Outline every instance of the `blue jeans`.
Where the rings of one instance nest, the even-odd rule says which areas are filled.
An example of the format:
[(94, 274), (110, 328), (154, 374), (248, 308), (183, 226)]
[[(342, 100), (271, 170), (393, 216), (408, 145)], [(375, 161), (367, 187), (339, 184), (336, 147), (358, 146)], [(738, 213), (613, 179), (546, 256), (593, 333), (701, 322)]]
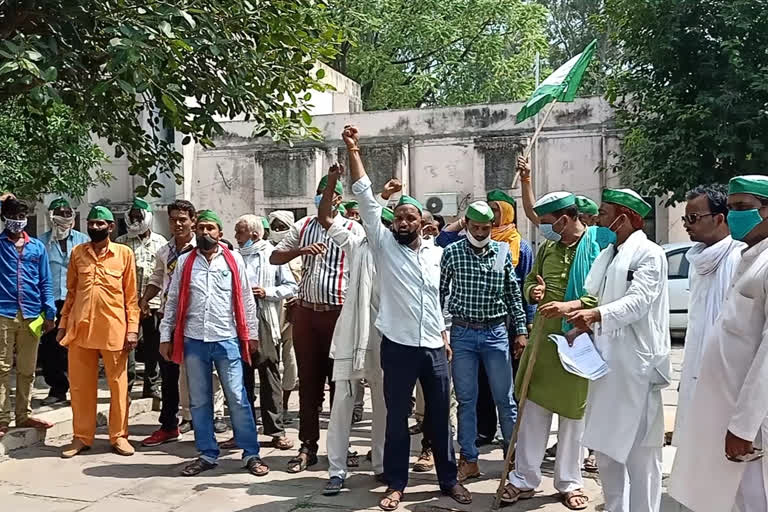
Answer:
[(506, 324), (502, 322), (495, 326), (479, 329), (455, 325), (451, 328), (451, 346), (453, 351), (452, 370), (454, 387), (458, 404), (458, 437), (461, 457), (470, 462), (476, 462), (479, 454), (476, 444), (477, 427), (478, 372), (481, 361), (486, 371), (491, 391), (497, 410), (504, 440), (505, 450), (511, 438), (517, 416), (517, 406), (514, 400), (514, 383)]
[(220, 452), (215, 436), (214, 424), (212, 378), (213, 366), (215, 364), (229, 409), (236, 443), (243, 450), (243, 460), (247, 464), (248, 460), (259, 455), (260, 449), (256, 427), (243, 379), (242, 361), (238, 339), (208, 342), (185, 337), (184, 355), (190, 398), (190, 406), (195, 436), (195, 444), (201, 458), (215, 464)]

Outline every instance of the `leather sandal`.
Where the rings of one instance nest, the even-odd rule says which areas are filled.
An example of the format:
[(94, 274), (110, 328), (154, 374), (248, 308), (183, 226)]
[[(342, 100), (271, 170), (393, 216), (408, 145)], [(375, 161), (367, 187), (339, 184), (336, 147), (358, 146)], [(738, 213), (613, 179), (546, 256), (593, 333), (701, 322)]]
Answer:
[(246, 464), (246, 467), (250, 473), (257, 477), (266, 476), (270, 470), (268, 466), (258, 457), (251, 457)]
[(317, 464), (318, 460), (316, 455), (310, 453), (308, 449), (304, 448), (301, 448), (298, 455), (289, 461), (287, 471), (294, 474), (305, 471), (309, 467)]
[(470, 492), (463, 484), (458, 483), (451, 488), (452, 489), (443, 490), (442, 493), (447, 496), (449, 496), (453, 499), (458, 503), (463, 505), (472, 504), (472, 497)]
[[(578, 489), (577, 490), (561, 494), (561, 499), (564, 506), (571, 510), (585, 510), (588, 506), (589, 498), (584, 494), (582, 490)], [(580, 500), (584, 500), (580, 504), (578, 503)]]
[(390, 512), (398, 509), (401, 501), (404, 496), (404, 492), (389, 488), (385, 491), (385, 495), (381, 499), (379, 502), (379, 508), (387, 512)]
[(213, 464), (201, 458), (198, 458), (184, 467), (181, 474), (184, 476), (195, 476), (205, 471), (215, 468), (217, 464)]
[(520, 500), (531, 499), (535, 494), (535, 489), (527, 490), (522, 490), (511, 484), (507, 483), (504, 488), (502, 493), (501, 502), (507, 504), (512, 504), (517, 502)]

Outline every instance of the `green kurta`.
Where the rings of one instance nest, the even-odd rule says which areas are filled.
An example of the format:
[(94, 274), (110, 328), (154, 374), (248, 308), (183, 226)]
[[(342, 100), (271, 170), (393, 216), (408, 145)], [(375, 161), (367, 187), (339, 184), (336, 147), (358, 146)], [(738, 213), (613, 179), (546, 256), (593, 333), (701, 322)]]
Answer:
[[(584, 417), (588, 387), (588, 380), (569, 373), (564, 370), (560, 361), (555, 343), (548, 339), (549, 334), (562, 334), (562, 319), (546, 319), (537, 312), (535, 316), (529, 343), (522, 356), (515, 383), (515, 394), (519, 397), (530, 354), (534, 344), (539, 344), (536, 361), (528, 391), (527, 398), (546, 409), (570, 419), (580, 419)], [(526, 278), (523, 289), (526, 297), (530, 298), (531, 291), (537, 284), (537, 274), (542, 277), (546, 285), (546, 292), (539, 306), (555, 301), (564, 301), (570, 270), (578, 244), (567, 248), (563, 243), (547, 241), (539, 249), (532, 270)], [(582, 299), (584, 306), (589, 308), (597, 306), (587, 299)]]

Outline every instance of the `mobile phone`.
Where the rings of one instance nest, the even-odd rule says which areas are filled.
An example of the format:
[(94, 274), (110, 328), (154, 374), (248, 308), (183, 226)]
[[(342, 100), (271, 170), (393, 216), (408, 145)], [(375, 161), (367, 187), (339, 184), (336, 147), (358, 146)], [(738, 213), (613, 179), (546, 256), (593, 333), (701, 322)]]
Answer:
[(763, 457), (764, 453), (762, 449), (756, 449), (751, 453), (735, 457), (726, 456), (728, 460), (734, 462), (745, 463), (752, 462), (759, 459)]

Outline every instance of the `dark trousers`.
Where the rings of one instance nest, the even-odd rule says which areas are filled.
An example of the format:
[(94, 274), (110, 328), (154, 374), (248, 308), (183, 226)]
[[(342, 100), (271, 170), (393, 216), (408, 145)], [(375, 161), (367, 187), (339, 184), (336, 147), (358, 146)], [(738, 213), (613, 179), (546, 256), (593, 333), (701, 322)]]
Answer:
[(281, 377), (279, 371), (279, 362), (262, 356), (259, 352), (252, 354), (252, 366), (243, 361), (244, 381), (250, 404), (251, 404), (255, 421), (256, 417), (255, 404), (255, 373), (258, 372), (259, 378), (259, 404), (263, 427), (264, 436), (285, 437), (285, 431), (282, 422), (282, 394), (283, 394)]
[[(323, 404), (325, 383), (330, 380), (332, 375), (333, 361), (329, 356), (332, 336), (340, 310), (326, 311), (316, 311), (297, 304), (293, 312), (293, 340), (299, 376), (299, 417), (300, 421), (299, 438), (303, 447), (313, 454), (317, 454), (319, 437), (319, 409)], [(334, 384), (330, 382), (331, 396), (331, 403), (333, 402)]]
[(141, 339), (136, 351), (132, 351), (129, 355), (128, 362), (128, 389), (130, 394), (137, 377), (136, 367), (137, 351), (140, 355), (139, 360), (143, 360), (145, 366), (143, 378), (143, 395), (147, 397), (154, 391), (158, 390), (160, 377), (159, 370), (159, 362), (161, 358), (159, 352), (160, 337), (159, 326), (161, 319), (154, 310), (149, 316), (141, 319)]
[(162, 429), (166, 431), (174, 431), (179, 425), (178, 414), (180, 403), (179, 385), (180, 369), (179, 365), (161, 358), (159, 364), (161, 379), (161, 410), (159, 419)]
[(46, 384), (50, 386), (49, 396), (53, 396), (64, 399), (69, 389), (68, 370), (68, 352), (66, 347), (62, 347), (56, 340), (57, 331), (59, 326), (60, 316), (64, 301), (56, 301), (57, 314), (56, 319), (56, 329), (44, 334), (41, 338), (40, 353), (39, 358), (42, 371)]
[(478, 375), (478, 396), (476, 409), (477, 421), (477, 429), (478, 437), (482, 437), (491, 440), (495, 438), (498, 422), (496, 406), (492, 395), (484, 365), (480, 361)]
[(450, 369), (444, 348), (434, 349), (407, 346), (395, 343), (384, 336), (381, 347), (381, 364), (384, 376), (384, 396), (387, 409), (386, 436), (384, 452), (384, 471), (389, 487), (395, 490), (404, 491), (408, 481), (410, 446), (410, 437), (408, 429), (408, 419), (410, 411), (410, 400), (418, 378), (421, 384), (425, 399), (424, 432), (431, 442), (434, 455), (439, 485), (442, 490), (450, 490), (457, 482), (456, 459), (450, 429)]

